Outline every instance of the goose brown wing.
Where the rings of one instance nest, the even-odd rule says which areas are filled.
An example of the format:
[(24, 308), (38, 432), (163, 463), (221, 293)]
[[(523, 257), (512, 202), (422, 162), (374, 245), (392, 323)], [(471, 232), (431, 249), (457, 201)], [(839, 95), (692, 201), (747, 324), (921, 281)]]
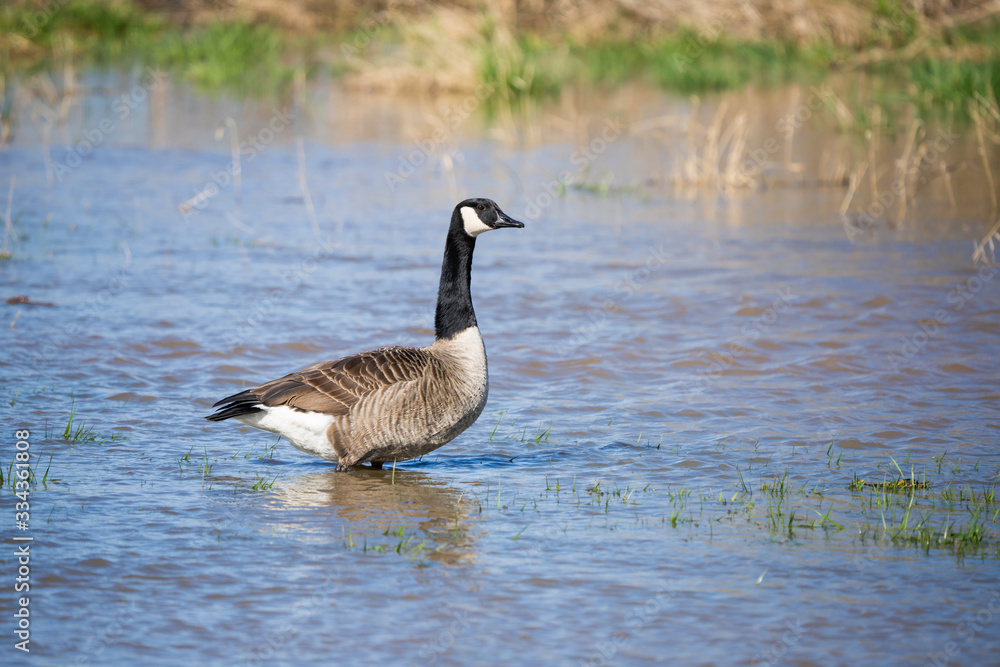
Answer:
[(335, 361), (322, 362), (308, 368), (261, 385), (251, 390), (266, 407), (283, 405), (298, 409), (343, 416), (365, 398), (397, 383), (413, 381), (432, 370), (433, 358), (423, 350), (405, 347), (389, 347), (345, 357)]

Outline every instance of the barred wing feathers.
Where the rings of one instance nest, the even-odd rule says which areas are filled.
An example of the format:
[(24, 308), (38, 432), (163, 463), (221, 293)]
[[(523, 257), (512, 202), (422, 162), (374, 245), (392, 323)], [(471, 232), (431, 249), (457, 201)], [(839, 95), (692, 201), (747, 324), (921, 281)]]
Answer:
[(415, 381), (430, 373), (434, 360), (426, 351), (407, 347), (389, 347), (346, 357), (335, 361), (321, 362), (303, 370), (266, 383), (250, 390), (264, 406), (284, 405), (292, 408), (341, 416), (347, 415), (359, 402), (396, 383)]

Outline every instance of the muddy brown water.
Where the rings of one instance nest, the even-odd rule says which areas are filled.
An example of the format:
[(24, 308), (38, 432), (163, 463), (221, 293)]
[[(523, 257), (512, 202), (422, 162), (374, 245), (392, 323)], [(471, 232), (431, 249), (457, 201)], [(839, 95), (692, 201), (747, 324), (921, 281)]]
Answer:
[[(3, 650), (4, 664), (292, 664), (315, 663), (494, 664), (675, 662), (679, 664), (989, 664), (1000, 649), (1000, 602), (996, 507), (982, 498), (998, 482), (998, 281), (995, 267), (970, 263), (971, 249), (987, 228), (981, 171), (955, 180), (960, 210), (952, 213), (941, 184), (931, 185), (903, 224), (850, 235), (839, 218), (843, 187), (770, 188), (738, 193), (680, 192), (667, 185), (687, 133), (671, 124), (691, 110), (691, 101), (635, 91), (541, 105), (524, 115), (485, 114), (465, 97), (410, 101), (315, 85), (291, 103), (239, 103), (169, 83), (144, 91), (141, 75), (90, 73), (67, 107), (67, 125), (46, 126), (19, 97), (12, 145), (0, 154), (0, 186), (6, 192), (14, 175), (12, 257), (0, 264), (4, 294), (57, 304), (3, 306), (4, 489)], [(474, 427), (430, 456), (383, 470), (340, 474), (263, 432), (202, 420), (218, 397), (319, 360), (382, 345), (429, 343), (444, 230), (457, 197), (489, 195), (527, 227), (479, 239), (472, 290), (492, 372), (489, 405)], [(909, 505), (914, 517), (936, 527), (982, 521), (987, 546), (922, 548), (883, 537), (883, 525), (900, 524)], [(30, 526), (18, 531), (9, 474), (16, 450), (14, 429), (27, 429), (38, 483), (30, 488)], [(16, 549), (30, 535), (30, 657), (14, 648)], [(930, 487), (873, 507), (870, 493), (848, 490), (852, 479), (894, 480), (898, 466)], [(794, 158), (806, 163), (827, 142), (847, 141), (831, 126), (806, 122)], [(230, 158), (226, 117), (255, 148), (244, 152), (240, 189), (224, 174)], [(784, 92), (763, 95), (751, 138), (763, 143), (781, 112)], [(604, 120), (623, 116), (664, 134), (618, 133)], [(90, 136), (97, 146), (66, 172), (56, 168)], [(178, 207), (213, 183), (222, 187), (185, 216)], [(594, 186), (591, 190), (552, 186), (567, 169)], [(952, 149), (973, 162), (976, 148), (965, 129)], [(962, 489), (980, 500), (947, 502), (942, 493)], [(699, 110), (707, 122), (722, 99)], [(783, 498), (766, 490), (786, 483)]]

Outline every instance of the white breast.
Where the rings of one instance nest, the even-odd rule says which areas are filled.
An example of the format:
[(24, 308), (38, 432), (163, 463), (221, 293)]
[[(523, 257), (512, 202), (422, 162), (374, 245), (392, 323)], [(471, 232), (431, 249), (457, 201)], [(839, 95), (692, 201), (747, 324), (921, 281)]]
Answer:
[(432, 353), (447, 361), (454, 371), (454, 379), (457, 383), (471, 387), (485, 387), (487, 383), (487, 363), (484, 343), (478, 327), (474, 326), (468, 328), (451, 338), (444, 340), (436, 340), (431, 346)]
[(442, 418), (437, 422), (439, 430), (422, 439), (428, 446), (419, 453), (426, 453), (451, 440), (475, 422), (484, 408), (488, 397), (488, 376), (486, 355), (481, 335), (477, 327), (470, 327), (450, 339), (435, 341), (430, 347), (432, 353), (445, 364), (447, 371), (444, 384), (436, 387), (437, 399)]

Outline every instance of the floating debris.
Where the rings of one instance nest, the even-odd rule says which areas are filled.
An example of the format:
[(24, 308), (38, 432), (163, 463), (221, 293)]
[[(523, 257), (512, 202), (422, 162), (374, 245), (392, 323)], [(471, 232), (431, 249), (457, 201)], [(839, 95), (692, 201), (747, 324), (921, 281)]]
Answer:
[(912, 478), (901, 478), (896, 480), (879, 482), (872, 482), (861, 479), (857, 479), (850, 484), (849, 488), (855, 491), (859, 491), (865, 488), (890, 492), (911, 490), (924, 489), (928, 488), (928, 483), (918, 481)]
[(33, 306), (56, 307), (56, 304), (49, 302), (33, 301), (27, 296), (15, 296), (6, 299), (6, 304), (11, 305), (24, 305)]

